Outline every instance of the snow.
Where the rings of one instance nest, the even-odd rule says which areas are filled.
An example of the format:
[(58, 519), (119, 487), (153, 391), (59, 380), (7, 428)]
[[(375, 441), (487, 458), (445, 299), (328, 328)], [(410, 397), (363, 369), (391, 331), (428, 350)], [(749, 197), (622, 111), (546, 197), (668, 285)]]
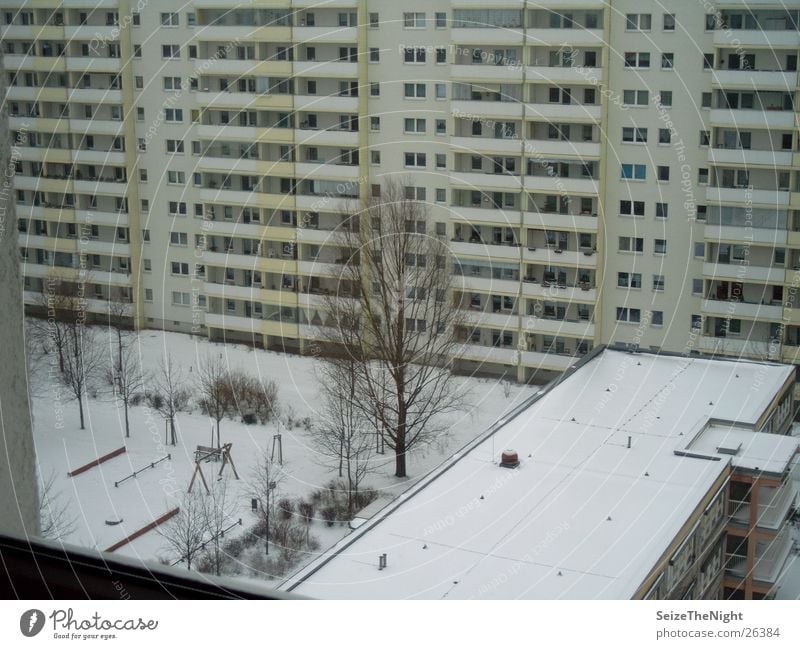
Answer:
[[(723, 459), (730, 458), (732, 464), (736, 469), (756, 471), (781, 475), (789, 469), (800, 447), (800, 441), (796, 437), (764, 433), (755, 436), (748, 430), (730, 427), (711, 425), (704, 430), (687, 446), (687, 450), (719, 457)], [(739, 450), (734, 454), (728, 454), (717, 450), (721, 448)]]
[[(62, 540), (81, 546), (103, 550), (176, 506), (187, 489), (194, 466), (194, 452), (197, 445), (211, 445), (211, 421), (197, 410), (178, 415), (178, 446), (165, 446), (165, 422), (144, 406), (131, 408), (131, 438), (125, 439), (122, 409), (104, 393), (86, 403), (86, 429), (80, 431), (77, 406), (52, 379), (56, 372), (36, 371), (32, 406), (39, 476), (53, 477), (55, 502), (67, 506), (70, 518), (76, 518), (75, 531)], [(316, 359), (263, 351), (240, 345), (220, 345), (199, 337), (147, 330), (140, 333), (142, 366), (155, 371), (160, 359), (170, 352), (190, 382), (200, 362), (210, 353), (223, 355), (228, 365), (278, 382), (280, 403), (293, 409), (296, 419), (316, 416)], [(232, 442), (232, 456), (241, 479), (229, 484), (236, 503), (231, 519), (243, 518), (243, 529), (254, 523), (246, 482), (263, 450), (270, 448), (274, 433), (282, 432), (286, 475), (280, 496), (305, 497), (337, 476), (324, 465), (312, 447), (306, 430), (299, 428), (279, 430), (276, 424), (250, 426), (231, 420), (222, 421), (222, 442)], [(467, 408), (450, 418), (448, 433), (435, 444), (410, 453), (407, 480), (394, 479), (391, 452), (379, 457), (379, 472), (366, 478), (365, 485), (376, 488), (389, 501), (482, 431), (505, 412), (534, 394), (535, 388), (511, 386), (508, 399), (500, 382), (465, 378), (456, 379), (469, 396)], [(116, 553), (144, 560), (174, 560), (158, 531), (152, 531), (120, 549)], [(348, 533), (347, 525), (325, 526), (320, 520), (311, 524), (311, 535), (318, 537), (323, 550)], [(124, 445), (128, 452), (71, 479), (67, 472)], [(113, 483), (169, 453), (172, 457), (115, 488)], [(202, 464), (207, 481), (212, 482), (221, 464)], [(105, 520), (124, 520), (120, 525), (107, 526)]]
[[(624, 353), (607, 350), (543, 393), (541, 398), (453, 459), (342, 541), (325, 556), (300, 571), (281, 586), (298, 594), (324, 598), (481, 598), (614, 599), (631, 598), (707, 493), (726, 470), (728, 463), (676, 454), (712, 418), (755, 424), (790, 377), (794, 368), (767, 364)], [(499, 456), (503, 449), (516, 449), (522, 463), (517, 470), (498, 467)], [(377, 556), (387, 553), (387, 568), (379, 571)]]

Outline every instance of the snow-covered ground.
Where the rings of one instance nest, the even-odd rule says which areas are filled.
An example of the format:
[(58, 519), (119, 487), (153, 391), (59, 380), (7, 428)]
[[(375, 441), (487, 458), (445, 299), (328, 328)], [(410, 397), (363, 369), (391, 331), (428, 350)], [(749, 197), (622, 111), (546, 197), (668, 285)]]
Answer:
[[(125, 438), (123, 414), (118, 404), (102, 391), (86, 403), (86, 430), (80, 430), (77, 405), (56, 381), (56, 374), (40, 364), (33, 381), (33, 411), (37, 458), (41, 477), (54, 479), (51, 493), (75, 521), (74, 530), (63, 541), (103, 550), (178, 505), (189, 484), (194, 467), (194, 451), (198, 445), (211, 445), (212, 422), (194, 406), (194, 411), (178, 415), (178, 446), (166, 445), (164, 420), (144, 405), (130, 409), (131, 437)], [(293, 411), (295, 420), (316, 419), (318, 385), (315, 370), (319, 360), (270, 352), (239, 345), (223, 345), (182, 334), (146, 331), (140, 334), (143, 366), (153, 371), (168, 352), (182, 368), (189, 384), (195, 379), (198, 363), (211, 354), (221, 354), (229, 366), (278, 382), (281, 408)], [(336, 477), (311, 446), (309, 432), (298, 426), (288, 430), (278, 424), (248, 425), (228, 419), (222, 422), (222, 442), (232, 442), (232, 456), (241, 479), (229, 481), (236, 505), (232, 515), (243, 519), (243, 530), (254, 522), (247, 482), (260, 455), (272, 445), (274, 433), (282, 432), (285, 477), (279, 497), (303, 498)], [(467, 395), (464, 411), (449, 417), (447, 434), (428, 446), (409, 454), (409, 479), (393, 478), (393, 458), (390, 450), (380, 458), (378, 470), (364, 481), (388, 499), (395, 496), (485, 429), (502, 414), (533, 394), (536, 388), (504, 385), (496, 380), (456, 378)], [(158, 531), (152, 531), (116, 551), (133, 558), (174, 560)], [(348, 530), (344, 524), (329, 528), (320, 521), (313, 521), (310, 533), (319, 539), (322, 550), (336, 542)], [(124, 445), (128, 452), (70, 479), (67, 472)], [(171, 458), (116, 487), (114, 482), (169, 454)], [(203, 464), (206, 477), (211, 483), (220, 464)], [(122, 519), (118, 526), (105, 523)]]

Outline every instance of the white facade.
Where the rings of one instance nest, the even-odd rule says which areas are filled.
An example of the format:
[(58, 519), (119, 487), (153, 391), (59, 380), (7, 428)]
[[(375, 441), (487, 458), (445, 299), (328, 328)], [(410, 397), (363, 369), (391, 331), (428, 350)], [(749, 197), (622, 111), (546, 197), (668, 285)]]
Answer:
[(138, 10), (132, 0), (58, 3), (3, 0), (0, 22), (12, 133), (21, 135), (16, 183), (27, 299), (33, 305), (50, 275), (87, 282), (91, 309), (103, 314), (110, 300), (126, 302), (139, 327), (162, 327), (302, 353), (325, 318), (320, 296), (335, 289), (340, 251), (333, 239), (341, 214), (394, 178), (429, 205), (428, 233), (448, 239), (456, 262), (455, 295), (475, 324), (461, 330), (458, 368), (531, 380), (551, 379), (598, 343), (620, 343), (679, 352), (719, 352), (793, 361), (800, 346), (800, 317), (791, 303), (795, 267), (800, 267), (795, 104), (798, 2), (763, 5), (745, 17), (747, 2), (704, 4), (679, 0), (657, 11), (628, 0), (536, 3), (449, 1), (395, 3), (351, 0), (244, 3), (204, 0), (187, 5), (169, 0)]

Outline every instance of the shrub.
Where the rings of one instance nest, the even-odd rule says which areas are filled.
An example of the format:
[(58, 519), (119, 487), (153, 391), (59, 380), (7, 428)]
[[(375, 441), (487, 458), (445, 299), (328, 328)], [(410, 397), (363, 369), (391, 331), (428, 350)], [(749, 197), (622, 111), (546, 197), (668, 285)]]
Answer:
[(320, 513), (323, 519), (328, 527), (333, 527), (337, 517), (337, 513), (335, 507), (329, 506), (322, 509)]
[(279, 515), (285, 520), (289, 520), (292, 518), (294, 511), (294, 504), (289, 498), (283, 498), (278, 501), (278, 505)]

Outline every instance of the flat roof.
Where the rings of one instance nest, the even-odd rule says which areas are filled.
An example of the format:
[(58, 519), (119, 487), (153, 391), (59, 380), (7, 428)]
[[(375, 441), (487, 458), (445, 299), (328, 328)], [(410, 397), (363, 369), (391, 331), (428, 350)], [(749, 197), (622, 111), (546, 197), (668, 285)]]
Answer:
[[(632, 597), (700, 502), (727, 468), (728, 461), (675, 454), (712, 418), (755, 424), (795, 368), (786, 365), (667, 356), (604, 350), (558, 383), (543, 390), (540, 398), (463, 450), (319, 558), (281, 585), (294, 593), (321, 598), (469, 598), (626, 599)], [(499, 467), (501, 451), (514, 448), (522, 462), (517, 469)], [(378, 556), (387, 554), (387, 568), (378, 570)]]
[(733, 467), (737, 469), (770, 473), (780, 475), (789, 470), (800, 447), (800, 440), (796, 437), (765, 433), (753, 434), (752, 430), (729, 426), (712, 425), (703, 430), (687, 447), (687, 451), (729, 458)]

